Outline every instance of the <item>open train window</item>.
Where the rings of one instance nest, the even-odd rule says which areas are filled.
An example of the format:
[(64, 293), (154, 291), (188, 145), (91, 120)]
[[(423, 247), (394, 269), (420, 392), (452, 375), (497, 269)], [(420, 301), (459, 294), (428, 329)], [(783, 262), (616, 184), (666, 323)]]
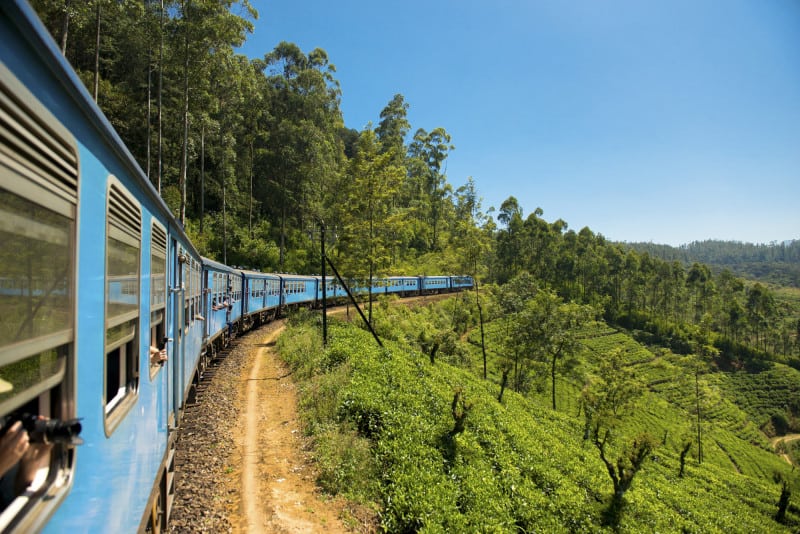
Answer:
[[(39, 417), (64, 421), (75, 417), (74, 356), (75, 328), (75, 265), (78, 159), (75, 141), (63, 127), (0, 62), (0, 244), (0, 372), (0, 435), (4, 435), (18, 420), (28, 426)], [(37, 462), (22, 460), (0, 474), (3, 480), (0, 501), (0, 531), (13, 530), (21, 531), (38, 530), (69, 490), (75, 455), (72, 441), (54, 442), (52, 449)], [(40, 436), (29, 432), (31, 443), (41, 442)]]
[(139, 378), (139, 301), (141, 234), (141, 211), (139, 205), (115, 178), (110, 176), (107, 199), (106, 254), (105, 333), (105, 386), (103, 399), (106, 435), (110, 435), (133, 405), (138, 394)]
[[(160, 351), (166, 348), (166, 323), (165, 318), (167, 289), (166, 279), (167, 237), (165, 228), (154, 220), (151, 225), (150, 278), (150, 347), (154, 347)], [(151, 357), (149, 363), (150, 379), (154, 377), (163, 366), (160, 357)]]
[(179, 254), (181, 274), (181, 279), (183, 291), (184, 305), (183, 320), (184, 318), (184, 333), (188, 333), (188, 328), (190, 320), (189, 313), (190, 311), (189, 304), (191, 288), (190, 267), (190, 260), (188, 255), (182, 247), (179, 250)]

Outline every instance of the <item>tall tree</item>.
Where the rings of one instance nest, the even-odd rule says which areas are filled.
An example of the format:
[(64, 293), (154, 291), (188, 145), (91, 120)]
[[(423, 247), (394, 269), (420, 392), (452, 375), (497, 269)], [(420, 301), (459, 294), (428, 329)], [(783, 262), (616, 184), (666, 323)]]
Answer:
[(446, 180), (446, 173), (443, 167), (450, 151), (456, 148), (451, 143), (451, 138), (444, 128), (438, 127), (429, 132), (421, 128), (417, 130), (409, 147), (409, 176), (418, 218), (428, 227), (431, 233), (423, 238), (424, 243), (428, 250), (438, 250), (439, 225), (444, 211), (444, 202), (451, 189)]
[(579, 350), (578, 328), (594, 318), (595, 312), (591, 306), (570, 302), (565, 304), (560, 297), (548, 290), (540, 290), (527, 303), (520, 317), (526, 331), (526, 339), (534, 353), (533, 357), (546, 362), (550, 365), (552, 409), (556, 411), (556, 388), (557, 366), (559, 362), (569, 362)]
[(380, 143), (380, 153), (394, 152), (395, 163), (402, 164), (406, 152), (405, 145), (405, 140), (410, 128), (410, 124), (407, 119), (407, 113), (409, 106), (405, 101), (402, 94), (396, 94), (393, 98), (380, 113), (380, 122), (375, 132)]
[[(343, 125), (339, 108), (340, 88), (334, 76), (335, 70), (324, 50), (316, 49), (305, 55), (294, 43), (282, 42), (270, 53), (265, 56), (262, 66), (267, 76), (268, 99), (272, 102), (265, 157), (262, 162), (267, 182), (260, 190), (263, 205), (267, 208), (267, 215), (279, 220), (280, 269), (285, 270), (288, 230), (290, 221), (295, 228), (302, 229), (306, 219), (313, 225), (314, 219), (325, 215), (326, 200), (338, 182), (344, 162), (343, 144), (340, 135)], [(325, 216), (332, 234), (336, 234), (335, 221)]]
[[(366, 129), (360, 135), (355, 156), (351, 161), (348, 180), (349, 184), (346, 203), (348, 210), (340, 215), (344, 218), (341, 224), (341, 235), (336, 249), (348, 258), (347, 266), (353, 274), (366, 274), (365, 278), (369, 281), (390, 264), (390, 253), (393, 237), (396, 233), (394, 227), (399, 221), (393, 211), (392, 200), (399, 190), (405, 173), (404, 168), (396, 164), (392, 152), (379, 153), (380, 146), (375, 133), (372, 129)], [(369, 321), (372, 322), (372, 306), (371, 283), (369, 283)], [(361, 269), (362, 264), (366, 269), (366, 273)]]

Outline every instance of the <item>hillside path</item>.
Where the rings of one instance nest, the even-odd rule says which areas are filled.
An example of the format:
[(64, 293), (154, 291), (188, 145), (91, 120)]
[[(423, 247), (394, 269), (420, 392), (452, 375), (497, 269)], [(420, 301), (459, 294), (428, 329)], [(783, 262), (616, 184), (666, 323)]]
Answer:
[(311, 460), (306, 453), (297, 411), (297, 398), (294, 384), (286, 366), (277, 356), (274, 346), (277, 338), (283, 330), (282, 325), (266, 334), (248, 368), (242, 369), (245, 388), (246, 407), (238, 423), (244, 439), (241, 449), (242, 467), (241, 493), (242, 505), (241, 532), (254, 533), (343, 533), (347, 531), (339, 519), (342, 508), (336, 501), (324, 501), (316, 487)]
[[(788, 435), (774, 437), (770, 439), (770, 443), (774, 450), (777, 448), (778, 444), (783, 443), (787, 443), (795, 441), (800, 440), (800, 434), (786, 434)], [(788, 454), (784, 453), (779, 454), (787, 463), (792, 464), (792, 462)]]

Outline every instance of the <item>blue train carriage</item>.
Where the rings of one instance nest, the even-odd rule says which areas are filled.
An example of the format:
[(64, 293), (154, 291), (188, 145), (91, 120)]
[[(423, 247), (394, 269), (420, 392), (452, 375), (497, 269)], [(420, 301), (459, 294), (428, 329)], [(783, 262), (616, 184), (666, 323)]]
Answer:
[(473, 288), (474, 284), (473, 278), (470, 276), (462, 275), (460, 276), (451, 276), (450, 284), (452, 291), (459, 291)]
[(316, 280), (317, 293), (316, 298), (317, 306), (321, 307), (323, 295), (323, 287), (327, 288), (325, 296), (328, 305), (332, 305), (339, 302), (343, 301), (347, 298), (347, 294), (345, 290), (339, 282), (337, 278), (333, 276), (326, 276), (326, 284), (322, 285), (322, 276), (313, 276)]
[(277, 275), (252, 271), (242, 271), (244, 282), (244, 319), (246, 326), (263, 324), (273, 319), (276, 315), (280, 306), (280, 279)]
[[(54, 443), (40, 464), (14, 467), (36, 473), (26, 489), (1, 503), (0, 528), (3, 532), (127, 531), (164, 526), (174, 487), (172, 483), (174, 439), (188, 373), (202, 343), (186, 299), (197, 295), (199, 257), (163, 203), (26, 3), (7, 1), (0, 3), (0, 195), (0, 233), (4, 246), (0, 254), (0, 277), (25, 290), (19, 295), (0, 294), (0, 415), (5, 425), (23, 419), (33, 441), (48, 439)], [(164, 348), (167, 361), (162, 363), (159, 349)]]
[(350, 290), (353, 295), (357, 295), (361, 298), (366, 299), (371, 290), (372, 295), (375, 297), (380, 294), (386, 294), (388, 285), (385, 279), (372, 277), (371, 283), (367, 278), (357, 278), (359, 277), (348, 280)]
[(292, 275), (282, 274), (278, 275), (281, 280), (281, 309), (282, 313), (289, 309), (296, 308), (303, 306), (308, 307), (315, 307), (317, 303), (318, 285), (319, 281), (317, 277), (301, 275)]
[(450, 291), (450, 276), (422, 276), (420, 280), (421, 294), (436, 294)]
[(232, 337), (239, 331), (243, 304), (243, 276), (241, 271), (205, 257), (202, 260), (204, 291), (204, 311), (206, 315), (206, 343), (214, 350), (227, 345)]
[(419, 295), (420, 287), (420, 278), (418, 277), (393, 276), (386, 279), (386, 292), (397, 294), (401, 296)]

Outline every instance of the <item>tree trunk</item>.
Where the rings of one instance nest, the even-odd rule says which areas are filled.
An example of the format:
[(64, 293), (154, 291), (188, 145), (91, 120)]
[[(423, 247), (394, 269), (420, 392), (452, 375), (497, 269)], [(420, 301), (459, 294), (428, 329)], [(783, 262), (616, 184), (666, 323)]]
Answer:
[(280, 239), (279, 262), (279, 271), (284, 273), (285, 251), (285, 236), (286, 214), (286, 202), (281, 203), (281, 224)]
[(95, 62), (93, 96), (95, 103), (98, 99), (99, 85), (99, 67), (100, 45), (100, 31), (101, 9), (101, 5), (99, 0), (95, 0), (96, 4), (96, 19)]
[[(479, 319), (481, 335), (481, 344), (483, 360), (483, 379), (486, 380), (487, 378), (487, 359), (485, 343), (485, 335), (483, 317), (482, 313), (482, 309), (479, 298), (479, 294), (477, 277), (474, 278), (476, 297), (476, 302), (479, 313)], [(505, 377), (507, 379), (507, 372)]]
[(187, 195), (188, 153), (189, 109), (189, 46), (188, 9), (189, 2), (188, 0), (183, 3), (183, 13), (185, 29), (184, 42), (183, 88), (183, 136), (181, 152), (179, 183), (180, 195), (181, 193), (179, 220), (183, 228), (185, 228), (186, 206)]
[(205, 180), (204, 171), (205, 167), (204, 148), (204, 142), (205, 120), (201, 124), (201, 141), (200, 145), (201, 151), (201, 198), (200, 215), (199, 230), (201, 235), (203, 234), (204, 224), (205, 184)]
[(162, 153), (163, 143), (162, 114), (162, 95), (163, 73), (163, 60), (164, 38), (163, 34), (164, 24), (164, 0), (161, 0), (160, 7), (160, 18), (159, 33), (160, 37), (159, 52), (159, 64), (157, 98), (157, 111), (158, 137), (157, 141), (158, 145), (157, 150), (157, 174), (156, 178), (157, 184), (157, 192), (161, 195), (162, 179), (162, 165), (163, 157)]
[(223, 142), (223, 162), (221, 175), (222, 177), (222, 213), (223, 217), (222, 224), (223, 248), (223, 263), (228, 264), (227, 255), (227, 223), (226, 200), (226, 186), (227, 164), (227, 151), (226, 151)]
[[(146, 131), (146, 175), (149, 181), (151, 178), (151, 124), (152, 102), (152, 50), (148, 41), (148, 59), (147, 82), (147, 109), (146, 114), (147, 118)], [(146, 6), (148, 15), (149, 13), (149, 1)]]
[(71, 0), (65, 0), (64, 7), (64, 14), (62, 24), (62, 29), (60, 43), (60, 50), (63, 56), (65, 55), (68, 38), (69, 27), (70, 17), (70, 8)]
[(552, 358), (551, 368), (552, 388), (552, 408), (555, 412), (556, 408), (556, 366), (558, 354), (554, 354)]
[(252, 221), (253, 217), (253, 180), (254, 158), (254, 154), (253, 141), (251, 138), (249, 147), (250, 149), (250, 167), (249, 171), (250, 184), (249, 207), (249, 233), (251, 240), (254, 237)]
[(697, 420), (697, 428), (698, 450), (698, 463), (702, 464), (703, 457), (702, 453), (701, 434), (701, 415), (700, 408), (699, 385), (699, 373), (696, 373), (696, 398)]

